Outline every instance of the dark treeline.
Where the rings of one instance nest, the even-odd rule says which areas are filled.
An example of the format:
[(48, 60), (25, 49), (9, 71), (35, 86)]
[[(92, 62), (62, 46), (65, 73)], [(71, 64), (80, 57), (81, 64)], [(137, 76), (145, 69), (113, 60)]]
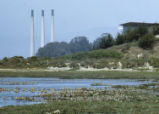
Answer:
[(146, 27), (142, 26), (141, 26), (136, 29), (130, 30), (128, 30), (120, 34), (119, 32), (116, 37), (117, 38), (113, 38), (112, 34), (106, 33), (103, 34), (92, 43), (91, 44), (87, 38), (87, 37), (82, 36), (73, 38), (69, 43), (63, 42), (59, 42), (51, 43), (47, 44), (44, 48), (40, 48), (37, 53), (36, 56), (39, 57), (56, 57), (71, 54), (79, 52), (84, 52), (92, 50), (105, 49), (110, 47), (114, 45), (120, 45), (125, 43), (134, 42), (138, 42), (138, 46), (144, 49), (147, 49), (152, 48), (153, 43), (155, 38), (153, 36), (159, 34), (159, 27), (154, 27), (152, 31), (149, 31)]
[(70, 43), (63, 42), (59, 42), (51, 43), (47, 44), (44, 48), (40, 48), (38, 51), (37, 56), (40, 57), (54, 57), (61, 56), (74, 53), (79, 52), (83, 52), (88, 51), (92, 49), (92, 44), (90, 43), (89, 42), (87, 38), (82, 36), (83, 37), (76, 37), (69, 42)]
[(79, 52), (84, 52), (92, 50), (103, 49), (113, 46), (115, 41), (111, 34), (103, 33), (105, 34), (103, 34), (92, 43), (90, 43), (88, 39), (87, 38), (87, 37), (82, 36), (73, 38), (69, 43), (65, 42), (56, 42), (47, 44), (44, 48), (40, 48), (37, 53), (36, 56), (39, 57), (55, 57), (71, 54)]

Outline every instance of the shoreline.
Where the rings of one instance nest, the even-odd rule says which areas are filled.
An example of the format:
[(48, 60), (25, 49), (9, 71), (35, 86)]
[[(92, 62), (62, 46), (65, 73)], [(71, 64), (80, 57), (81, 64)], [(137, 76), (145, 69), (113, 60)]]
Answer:
[(117, 70), (119, 69), (111, 70), (97, 70), (93, 71), (81, 70), (73, 70), (57, 71), (45, 69), (0, 69), (0, 77), (36, 77), (34, 78), (43, 77), (53, 78), (70, 79), (159, 79), (159, 72), (155, 71), (148, 71), (130, 70)]
[(62, 68), (56, 67), (50, 67), (48, 68), (14, 68), (16, 69), (10, 68), (0, 68), (0, 72), (8, 71), (11, 72), (24, 72), (35, 71), (39, 71), (54, 72), (60, 72), (69, 71), (67, 72), (71, 71), (86, 72), (94, 72), (105, 71), (110, 72), (108, 71), (112, 71), (116, 72), (114, 71), (120, 72), (118, 71), (123, 72), (143, 72), (141, 71), (146, 72), (156, 72), (156, 69), (134, 69), (130, 68), (124, 69), (119, 68), (115, 69), (111, 68), (113, 69), (109, 68), (111, 69), (107, 68), (103, 68), (99, 69), (90, 67), (87, 68), (81, 67), (78, 69), (73, 69), (69, 67), (60, 67)]

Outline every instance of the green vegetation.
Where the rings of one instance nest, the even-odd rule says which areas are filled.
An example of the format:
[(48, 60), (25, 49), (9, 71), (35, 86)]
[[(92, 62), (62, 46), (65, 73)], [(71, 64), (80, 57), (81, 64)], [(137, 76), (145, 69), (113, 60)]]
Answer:
[(82, 36), (78, 37), (76, 37), (72, 39), (69, 43), (65, 42), (58, 42), (50, 43), (46, 45), (45, 46), (44, 48), (40, 48), (37, 53), (36, 56), (39, 57), (54, 57), (63, 56), (69, 54), (80, 52), (90, 51), (92, 49), (92, 45), (89, 42), (86, 37)]
[(126, 89), (130, 88), (130, 86), (124, 85), (113, 85), (112, 88), (120, 89), (123, 88), (121, 89)]
[(155, 39), (153, 35), (151, 34), (147, 34), (145, 35), (139, 39), (139, 47), (143, 48), (144, 49), (151, 49), (153, 46)]
[(131, 42), (138, 41), (138, 46), (144, 49), (147, 49), (152, 48), (155, 40), (154, 35), (158, 34), (158, 29), (159, 31), (158, 27), (154, 27), (152, 31), (148, 31), (146, 27), (145, 26), (141, 26), (138, 28), (133, 30), (129, 30), (125, 32), (122, 34), (118, 34), (116, 40), (116, 44), (119, 45), (127, 42)]
[(91, 84), (91, 86), (106, 86), (104, 84), (100, 83), (95, 83)]
[(124, 44), (126, 41), (126, 39), (124, 35), (119, 33), (117, 35), (115, 44), (118, 45)]
[(127, 43), (138, 42), (139, 45), (138, 46), (144, 49), (148, 49), (148, 48), (152, 47), (153, 42), (154, 40), (154, 36), (158, 34), (159, 34), (159, 27), (157, 26), (152, 28), (154, 29), (150, 30), (144, 25), (142, 25), (135, 29), (131, 29), (126, 31), (121, 34), (117, 34), (117, 35), (114, 39), (112, 35), (108, 33), (104, 33), (99, 37), (92, 43), (89, 42), (87, 38), (88, 37), (81, 36), (73, 38), (69, 43), (65, 42), (59, 42), (51, 43), (47, 44), (44, 48), (40, 48), (37, 53), (37, 57), (57, 57), (62, 56), (79, 52), (85, 52), (93, 50), (104, 49), (110, 48), (111, 47), (115, 45), (119, 45)]
[[(22, 57), (18, 56), (13, 57), (9, 58), (5, 58), (1, 61), (0, 62), (0, 68), (21, 68), (19, 69), (26, 68), (40, 68), (55, 67), (65, 67), (67, 66), (66, 63), (70, 63), (69, 66), (70, 67), (74, 69), (78, 69), (79, 67), (78, 63), (82, 64), (87, 67), (90, 65), (91, 66), (92, 66), (97, 63), (93, 62), (94, 61), (100, 60), (103, 61), (98, 63), (106, 63), (105, 66), (109, 66), (108, 63), (109, 59), (111, 59), (118, 60), (122, 58), (122, 56), (119, 52), (111, 50), (95, 50), (93, 51), (85, 52), (75, 53), (77, 54), (67, 55), (62, 57), (54, 58), (50, 58), (46, 57), (44, 58), (30, 57), (26, 59)], [(101, 59), (105, 59), (104, 61)]]
[(94, 41), (93, 45), (93, 49), (105, 49), (110, 47), (114, 45), (115, 42), (111, 34), (102, 34), (101, 37), (100, 37)]
[[(145, 69), (149, 70), (149, 68), (144, 68), (146, 63), (149, 63), (149, 65), (155, 67), (153, 68), (158, 68), (159, 66), (159, 62), (158, 54), (159, 54), (158, 50), (159, 50), (158, 46), (155, 46), (153, 49), (149, 50), (144, 50), (136, 46), (138, 42), (134, 42), (134, 43), (125, 44), (117, 46), (109, 47), (111, 48), (105, 49), (95, 50), (87, 52), (81, 52), (73, 54), (60, 57), (52, 58), (47, 57), (43, 58), (39, 58), (35, 57), (24, 58), (20, 56), (17, 56), (9, 58), (5, 58), (0, 61), (0, 68), (14, 68), (25, 69), (23, 68), (30, 69), (34, 69), (32, 68), (39, 69), (45, 69), (49, 67), (69, 67), (73, 69), (80, 69), (78, 68), (83, 67), (87, 68), (90, 67), (99, 69), (104, 68), (108, 68), (115, 69), (119, 68), (119, 61), (122, 65), (122, 69), (130, 68), (133, 69)], [(142, 57), (138, 58), (138, 56), (140, 53)], [(158, 45), (157, 41), (154, 45)], [(142, 68), (137, 68), (140, 67)]]
[(157, 27), (153, 27), (152, 33), (155, 35), (158, 35), (159, 33), (159, 26), (155, 26)]
[(54, 72), (42, 70), (13, 70), (8, 71), (2, 70), (0, 73), (0, 77), (36, 77), (53, 77), (65, 79), (159, 79), (159, 72), (130, 72), (110, 71), (91, 71), (87, 72), (73, 71)]
[(73, 92), (68, 92), (71, 90), (66, 89), (60, 92), (59, 94), (61, 99), (52, 99), (52, 97), (56, 94), (55, 92), (51, 94), (44, 95), (44, 98), (48, 100), (49, 102), (45, 104), (28, 105), (22, 106), (9, 106), (0, 108), (0, 113), (5, 114), (52, 114), (56, 113), (67, 114), (74, 114), (76, 113), (81, 114), (86, 113), (84, 114), (95, 113), (107, 113), (111, 114), (118, 113), (126, 114), (147, 113), (147, 114), (152, 113), (157, 114), (159, 111), (159, 99), (158, 95), (154, 95), (143, 93), (140, 91), (129, 88), (114, 90), (96, 90), (88, 89), (88, 90), (83, 88), (83, 89), (74, 90)]
[(62, 58), (67, 60), (68, 59), (74, 60), (78, 60), (93, 59), (104, 59), (102, 58), (110, 59), (108, 58), (116, 59), (120, 59), (122, 56), (119, 52), (111, 50), (93, 50), (95, 51), (83, 52), (78, 53), (71, 55), (69, 55), (61, 57)]

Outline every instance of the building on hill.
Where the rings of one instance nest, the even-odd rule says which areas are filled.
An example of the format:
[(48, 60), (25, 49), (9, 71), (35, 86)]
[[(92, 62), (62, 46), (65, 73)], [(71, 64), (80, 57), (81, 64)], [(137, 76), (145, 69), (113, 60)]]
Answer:
[(142, 26), (146, 27), (150, 32), (153, 28), (154, 27), (159, 26), (159, 23), (147, 23), (133, 22), (129, 22), (127, 23), (122, 24), (119, 26), (122, 26), (123, 32), (127, 31), (128, 30), (132, 30), (137, 28), (141, 26)]

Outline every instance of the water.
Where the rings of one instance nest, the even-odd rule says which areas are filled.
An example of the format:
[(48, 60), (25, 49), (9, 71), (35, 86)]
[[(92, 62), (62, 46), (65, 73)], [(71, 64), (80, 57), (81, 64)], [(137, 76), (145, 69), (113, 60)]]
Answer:
[[(44, 101), (18, 101), (17, 102), (16, 97), (31, 96), (39, 95), (38, 89), (39, 90), (44, 90), (42, 89), (48, 90), (53, 88), (57, 90), (57, 91), (61, 88), (69, 88), (71, 89), (84, 87), (86, 88), (91, 87), (95, 89), (99, 88), (103, 89), (105, 87), (103, 86), (91, 86), (91, 84), (96, 83), (101, 83), (105, 85), (138, 85), (147, 83), (151, 83), (151, 81), (140, 81), (135, 79), (131, 80), (133, 79), (67, 79), (49, 78), (0, 78), (0, 88), (7, 89), (11, 90), (9, 91), (1, 91), (0, 94), (0, 107), (5, 106), (12, 105), (16, 105), (35, 104), (43, 102)], [(23, 87), (24, 88), (28, 90), (32, 88), (33, 88), (37, 91), (33, 92), (29, 91), (23, 91)], [(19, 92), (17, 94), (14, 90), (15, 88), (19, 88)]]

